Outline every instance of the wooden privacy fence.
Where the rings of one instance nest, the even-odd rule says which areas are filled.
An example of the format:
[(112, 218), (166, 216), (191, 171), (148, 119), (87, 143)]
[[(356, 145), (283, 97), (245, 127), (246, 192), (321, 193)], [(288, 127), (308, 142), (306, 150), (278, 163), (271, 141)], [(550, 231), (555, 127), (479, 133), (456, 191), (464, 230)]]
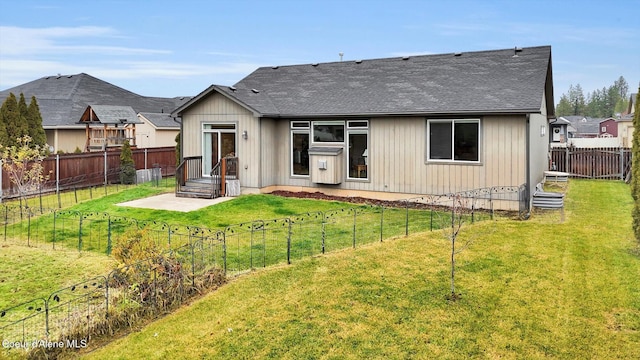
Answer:
[(553, 148), (550, 152), (550, 169), (552, 170), (570, 173), (571, 177), (578, 177), (594, 179), (619, 179), (624, 180), (631, 169), (632, 153), (630, 148), (582, 148), (568, 147), (566, 148)]
[[(120, 164), (120, 150), (110, 150), (109, 151), (74, 154), (58, 154), (50, 156), (43, 161), (44, 174), (50, 177), (43, 185), (43, 188), (49, 190), (61, 190), (69, 188), (81, 188), (119, 182)], [(176, 162), (175, 147), (132, 149), (133, 159), (137, 170), (160, 167), (163, 176), (171, 176), (175, 175)], [(2, 189), (1, 194), (6, 197), (14, 193), (13, 185), (7, 173), (2, 170)]]

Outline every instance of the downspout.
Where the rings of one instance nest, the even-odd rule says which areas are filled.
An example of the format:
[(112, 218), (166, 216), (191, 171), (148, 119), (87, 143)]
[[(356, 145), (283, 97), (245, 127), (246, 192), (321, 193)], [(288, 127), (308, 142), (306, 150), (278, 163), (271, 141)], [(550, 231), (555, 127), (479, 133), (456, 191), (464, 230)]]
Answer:
[(531, 141), (530, 136), (531, 132), (530, 127), (531, 126), (530, 119), (530, 114), (527, 113), (526, 116), (525, 138), (526, 146), (525, 152), (526, 156), (525, 180), (526, 202), (526, 212), (525, 219), (529, 219), (531, 212), (531, 188), (530, 184), (531, 174), (530, 164), (531, 158)]

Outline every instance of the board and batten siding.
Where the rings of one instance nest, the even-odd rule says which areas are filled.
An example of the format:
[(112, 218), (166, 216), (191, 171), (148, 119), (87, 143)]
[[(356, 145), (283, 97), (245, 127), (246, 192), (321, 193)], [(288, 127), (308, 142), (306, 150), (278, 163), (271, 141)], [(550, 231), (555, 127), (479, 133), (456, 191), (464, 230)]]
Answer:
[[(274, 120), (276, 125), (270, 125), (269, 130), (273, 129), (276, 139), (274, 143), (274, 155), (279, 161), (271, 163), (274, 167), (270, 170), (265, 166), (265, 171), (272, 171), (276, 175), (271, 184), (267, 180), (267, 174), (263, 174), (264, 186), (282, 186), (292, 189), (311, 191), (327, 191), (346, 190), (419, 195), (426, 194), (442, 194), (466, 190), (495, 186), (517, 186), (526, 182), (526, 116), (483, 116), (481, 120), (481, 164), (442, 163), (428, 162), (426, 158), (427, 137), (426, 130), (427, 119), (423, 117), (389, 117), (369, 119), (369, 138), (368, 165), (369, 177), (366, 181), (345, 179), (340, 185), (326, 185), (312, 183), (309, 177), (291, 177), (290, 163), (291, 159), (290, 149), (291, 144), (289, 120)], [(345, 168), (347, 154), (345, 148)]]
[[(259, 120), (251, 112), (220, 94), (215, 93), (188, 108), (182, 115), (183, 129), (183, 156), (202, 156), (202, 124), (207, 123), (236, 123), (236, 155), (238, 159), (240, 172), (239, 176), (241, 187), (260, 188), (260, 157), (261, 137)], [(243, 131), (247, 131), (247, 139), (242, 138)]]

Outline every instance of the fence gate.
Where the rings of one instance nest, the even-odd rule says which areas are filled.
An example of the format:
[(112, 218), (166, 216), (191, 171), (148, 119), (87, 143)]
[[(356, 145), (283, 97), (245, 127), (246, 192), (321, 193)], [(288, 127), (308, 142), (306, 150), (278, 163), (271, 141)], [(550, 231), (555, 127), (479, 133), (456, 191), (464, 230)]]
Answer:
[(624, 180), (631, 169), (631, 149), (627, 148), (576, 148), (569, 147), (565, 148), (557, 148), (551, 149), (551, 161), (550, 168), (553, 170), (570, 173), (572, 177), (577, 177), (595, 179), (619, 179)]

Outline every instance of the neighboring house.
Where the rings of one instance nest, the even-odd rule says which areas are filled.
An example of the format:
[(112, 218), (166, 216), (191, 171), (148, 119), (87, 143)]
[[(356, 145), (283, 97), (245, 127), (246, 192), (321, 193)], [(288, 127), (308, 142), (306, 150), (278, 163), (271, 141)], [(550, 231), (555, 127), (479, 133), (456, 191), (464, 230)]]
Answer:
[[(2, 102), (11, 92), (17, 96), (22, 92), (27, 100), (32, 96), (36, 97), (41, 113), (48, 144), (53, 147), (54, 152), (72, 152), (76, 149), (84, 149), (87, 141), (86, 124), (80, 123), (81, 117), (89, 105), (127, 106), (132, 108), (135, 113), (143, 112), (168, 113), (182, 104), (190, 98), (186, 97), (169, 98), (147, 97), (139, 95), (84, 73), (72, 75), (61, 75), (44, 77), (0, 92), (0, 98)], [(98, 128), (104, 128), (103, 124), (99, 124)], [(148, 144), (155, 147), (155, 144)]]
[(606, 118), (608, 119), (601, 120), (599, 123), (599, 130), (598, 137), (618, 137), (618, 127), (617, 120), (613, 118)]
[(597, 138), (600, 130), (599, 123), (604, 119), (596, 118), (592, 118), (581, 116), (565, 116), (564, 119), (568, 120), (571, 124), (571, 129), (569, 129), (569, 138)]
[(139, 148), (156, 147), (161, 147), (176, 146), (176, 141), (175, 140), (180, 130), (180, 124), (168, 113), (150, 113), (144, 112), (137, 115), (142, 124), (136, 125), (136, 143)]
[(550, 133), (549, 140), (552, 146), (560, 145), (564, 145), (567, 143), (569, 131), (575, 129), (571, 126), (571, 122), (563, 117), (559, 117), (559, 118), (551, 120), (549, 124), (550, 126)]
[(135, 146), (135, 126), (140, 123), (134, 110), (129, 106), (97, 105), (89, 105), (78, 122), (86, 126), (85, 134), (85, 142), (84, 151), (88, 152), (93, 151), (103, 151), (112, 148), (121, 148), (125, 141), (129, 141), (130, 145)]
[(270, 192), (276, 190), (309, 191), (387, 199), (409, 198), (425, 194), (441, 194), (495, 186), (526, 186), (530, 195), (548, 167), (548, 119), (554, 117), (551, 47), (544, 46), (501, 50), (285, 66), (261, 67), (233, 86), (212, 85), (173, 112), (171, 116), (182, 117), (182, 159), (201, 158), (199, 173), (206, 178), (221, 158), (230, 153), (237, 157), (237, 167), (243, 193)]

